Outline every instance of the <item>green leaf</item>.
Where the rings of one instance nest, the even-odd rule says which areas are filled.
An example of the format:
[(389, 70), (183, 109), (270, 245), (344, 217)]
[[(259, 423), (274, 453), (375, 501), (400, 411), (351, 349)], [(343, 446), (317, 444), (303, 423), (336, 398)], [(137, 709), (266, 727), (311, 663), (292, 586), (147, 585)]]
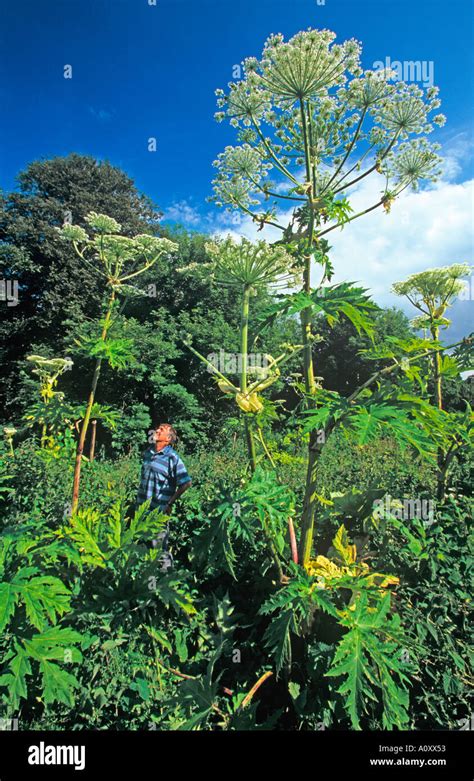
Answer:
[(171, 606), (178, 614), (182, 612), (189, 616), (198, 613), (195, 607), (191, 596), (186, 589), (183, 583), (178, 576), (172, 573), (168, 573), (159, 578), (157, 582), (156, 592), (158, 597), (167, 607)]
[(87, 508), (85, 509), (80, 509), (70, 518), (68, 523), (63, 530), (66, 535), (71, 538), (80, 551), (84, 563), (102, 568), (106, 568), (106, 557), (99, 545), (101, 531), (102, 517), (98, 510)]
[(173, 649), (171, 643), (168, 638), (166, 634), (163, 630), (159, 630), (154, 627), (144, 625), (144, 628), (149, 635), (151, 637), (170, 653), (172, 653)]
[(10, 583), (2, 582), (4, 583), (0, 583), (0, 634), (4, 631), (15, 611), (15, 607), (18, 597), (18, 593), (14, 586)]
[(339, 611), (340, 623), (349, 629), (338, 644), (330, 669), (324, 675), (330, 677), (344, 676), (345, 680), (338, 689), (338, 693), (345, 696), (345, 706), (350, 717), (353, 728), (361, 729), (361, 719), (367, 712), (367, 705), (369, 700), (377, 702), (382, 694), (384, 728), (389, 729), (395, 727), (402, 729), (408, 725), (408, 694), (404, 686), (409, 680), (398, 658), (406, 640), (399, 628), (399, 617), (389, 618), (391, 593), (379, 596), (375, 609), (370, 603), (368, 593), (361, 591), (353, 605), (343, 611)]
[(264, 643), (273, 657), (275, 663), (277, 675), (287, 665), (291, 665), (291, 642), (290, 631), (294, 626), (293, 610), (285, 610), (275, 617), (266, 629), (264, 636)]
[(62, 581), (52, 576), (41, 576), (33, 578), (21, 586), (19, 593), (19, 599), (24, 602), (29, 620), (37, 629), (42, 630), (47, 626), (47, 618), (52, 624), (56, 623), (59, 617), (70, 610), (71, 593)]
[(0, 686), (7, 686), (9, 700), (12, 706), (15, 710), (19, 707), (21, 699), (27, 699), (28, 693), (27, 689), (26, 676), (32, 674), (31, 666), (26, 653), (19, 643), (14, 641), (16, 652), (12, 659), (9, 662), (9, 668), (10, 672), (0, 676)]
[(61, 702), (71, 708), (75, 706), (74, 689), (80, 688), (79, 682), (75, 676), (68, 672), (62, 669), (57, 665), (44, 659), (40, 664), (40, 669), (42, 676), (43, 698), (45, 706), (54, 702)]

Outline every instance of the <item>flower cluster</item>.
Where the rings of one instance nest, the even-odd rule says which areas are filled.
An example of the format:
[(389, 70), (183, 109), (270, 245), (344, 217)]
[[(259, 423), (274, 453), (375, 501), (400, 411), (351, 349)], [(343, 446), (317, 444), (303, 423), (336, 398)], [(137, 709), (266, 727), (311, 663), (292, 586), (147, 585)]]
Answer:
[(133, 238), (120, 235), (121, 226), (114, 218), (91, 211), (85, 218), (93, 233), (91, 238), (81, 226), (66, 224), (57, 229), (63, 239), (71, 242), (81, 259), (92, 269), (101, 276), (116, 290), (129, 294), (133, 291), (123, 283), (133, 277), (137, 276), (152, 266), (162, 255), (175, 252), (179, 246), (166, 238), (159, 238), (146, 234), (139, 234)]
[(272, 36), (267, 40), (264, 48), (260, 68), (255, 68), (255, 79), (264, 89), (268, 90), (277, 101), (301, 101), (325, 95), (329, 89), (345, 82), (347, 72), (358, 72), (360, 47), (356, 40), (348, 41), (341, 45), (332, 45), (336, 36), (332, 31), (309, 29), (296, 35), (285, 43), (281, 34)]
[[(436, 112), (440, 105), (437, 87), (422, 88), (399, 80), (396, 72), (389, 68), (363, 71), (360, 66), (361, 48), (357, 41), (351, 40), (338, 44), (334, 33), (328, 30), (307, 29), (286, 41), (281, 33), (272, 35), (266, 42), (260, 59), (252, 58), (245, 59), (245, 79), (229, 85), (228, 95), (218, 89), (218, 119), (228, 118), (233, 126), (238, 127), (240, 146), (227, 147), (215, 163), (219, 173), (215, 179), (213, 200), (219, 205), (244, 211), (262, 225), (274, 221), (277, 200), (268, 208), (263, 205), (269, 198), (305, 201), (316, 216), (318, 201), (328, 193), (345, 193), (363, 176), (375, 170), (386, 177), (384, 208), (389, 209), (390, 203), (406, 185), (417, 188), (419, 181), (435, 181), (440, 174), (440, 162), (436, 145), (429, 145), (424, 138), (415, 143), (412, 137), (426, 135), (445, 123), (445, 116)], [(271, 168), (274, 180), (270, 186), (267, 176)]]
[(208, 255), (213, 259), (213, 274), (216, 281), (224, 285), (241, 287), (246, 286), (254, 289), (274, 283), (282, 279), (287, 279), (293, 275), (293, 259), (282, 246), (271, 246), (264, 241), (252, 242), (244, 238), (239, 242), (235, 242), (231, 236), (224, 240), (209, 242), (205, 245)]
[(436, 181), (442, 173), (441, 166), (442, 161), (437, 152), (439, 144), (431, 144), (425, 139), (415, 139), (401, 144), (396, 153), (389, 155), (382, 169), (387, 175), (393, 177), (398, 184), (404, 186), (411, 185), (416, 191), (420, 180), (425, 179)]
[(406, 280), (394, 283), (391, 290), (398, 295), (405, 295), (417, 301), (416, 305), (424, 299), (429, 299), (434, 302), (438, 299), (448, 299), (457, 295), (465, 288), (465, 282), (461, 279), (471, 272), (470, 264), (456, 263), (447, 266), (430, 269), (410, 275)]
[(99, 214), (92, 210), (86, 217), (86, 221), (93, 231), (102, 234), (113, 233), (111, 234), (121, 233), (122, 227), (115, 219), (103, 214)]
[(230, 204), (236, 203), (248, 206), (259, 202), (252, 199), (251, 194), (257, 188), (261, 187), (262, 179), (268, 175), (268, 171), (272, 168), (272, 164), (264, 161), (258, 151), (246, 142), (241, 146), (233, 147), (229, 145), (213, 164), (219, 169), (219, 174), (215, 182), (214, 190), (216, 194), (223, 203)]
[(221, 108), (226, 107), (226, 112), (221, 111), (216, 114), (217, 121), (221, 121), (225, 117), (225, 113), (229, 117), (233, 126), (238, 126), (240, 120), (247, 126), (254, 122), (258, 122), (263, 116), (270, 105), (268, 97), (265, 93), (246, 81), (229, 84), (229, 95), (225, 96), (221, 89), (216, 91), (218, 98), (217, 104)]

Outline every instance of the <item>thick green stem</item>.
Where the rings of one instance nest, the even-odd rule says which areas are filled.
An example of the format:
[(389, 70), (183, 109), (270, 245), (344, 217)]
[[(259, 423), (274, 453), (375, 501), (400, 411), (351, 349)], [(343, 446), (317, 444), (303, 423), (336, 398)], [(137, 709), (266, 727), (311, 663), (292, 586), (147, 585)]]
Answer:
[[(316, 472), (319, 450), (316, 431), (312, 431), (309, 438), (308, 459), (303, 510), (301, 524), (301, 532), (299, 557), (302, 564), (306, 565), (310, 557), (313, 537), (315, 508), (316, 502), (315, 496), (316, 492)], [(301, 320), (304, 349), (304, 371), (305, 389), (307, 394), (314, 394), (316, 389), (312, 353), (311, 309), (307, 309), (302, 312)], [(305, 259), (305, 270), (304, 274), (305, 292), (310, 293), (310, 264), (311, 258), (309, 254)]]
[[(304, 567), (310, 558), (313, 538), (316, 500), (316, 470), (319, 451), (317, 440), (317, 432), (310, 433), (305, 491), (301, 524), (301, 533), (299, 553), (299, 558)], [(311, 307), (302, 310), (301, 317), (302, 336), (304, 348), (304, 374), (305, 390), (308, 395), (313, 395), (316, 390), (312, 352), (312, 318)], [(314, 224), (313, 195), (310, 189), (308, 196), (310, 211), (310, 222), (308, 228), (308, 244), (304, 260), (303, 283), (304, 292), (309, 296), (311, 292), (310, 274), (311, 270), (311, 254), (314, 236)], [(306, 174), (307, 184), (312, 185), (311, 164), (311, 152), (309, 145), (304, 106), (302, 101), (300, 105), (306, 166)]]
[[(249, 313), (249, 306), (251, 287), (245, 284), (243, 291), (241, 315), (240, 341), (241, 357), (240, 388), (242, 393), (245, 394), (247, 390), (248, 378), (247, 374), (248, 366), (248, 335)], [(247, 414), (245, 414), (245, 428), (251, 471), (254, 472), (256, 468), (256, 456), (255, 445), (252, 430), (251, 423)]]
[(270, 461), (271, 464), (274, 469), (276, 469), (276, 465), (268, 448), (265, 442), (263, 435), (262, 429), (259, 426), (257, 429), (257, 433), (265, 453)]
[[(441, 372), (441, 357), (439, 351), (437, 351), (434, 356), (434, 400), (438, 409), (443, 410), (442, 399)], [(439, 338), (439, 327), (433, 325), (431, 328), (431, 333), (433, 341), (437, 342)]]
[(248, 334), (249, 312), (250, 287), (245, 284), (243, 292), (241, 315), (240, 342), (241, 348), (241, 362), (240, 385), (241, 390), (244, 394), (247, 389), (247, 377), (248, 357), (247, 353), (248, 347)]
[[(438, 350), (434, 355), (433, 360), (434, 401), (439, 410), (443, 410), (441, 369), (441, 356)], [(445, 492), (447, 467), (445, 463), (444, 453), (440, 447), (438, 447), (437, 456), (437, 467), (438, 471), (437, 480), (437, 500), (442, 502)], [(439, 338), (439, 326), (432, 325), (430, 330), (433, 341), (438, 342)]]
[[(85, 441), (87, 433), (96, 391), (102, 363), (102, 358), (98, 358), (96, 362), (88, 401), (84, 417), (82, 423), (76, 455), (74, 474), (71, 513), (74, 514), (78, 505), (81, 468)], [(113, 290), (110, 297), (101, 337), (104, 342), (107, 338), (107, 334), (111, 324), (111, 318), (115, 297), (115, 291)]]
[(264, 527), (263, 529), (267, 544), (270, 554), (274, 561), (279, 576), (280, 582), (283, 582), (284, 575), (280, 560), (270, 532), (269, 532), (266, 521), (264, 521)]
[[(41, 394), (45, 407), (49, 402), (49, 392), (52, 388), (51, 384), (46, 381), (42, 389)], [(47, 426), (46, 422), (43, 422), (41, 429), (40, 447), (42, 449), (46, 448), (47, 438)]]
[(246, 413), (244, 419), (246, 438), (248, 451), (250, 463), (251, 473), (255, 472), (256, 468), (256, 453), (255, 444), (251, 427), (251, 424)]

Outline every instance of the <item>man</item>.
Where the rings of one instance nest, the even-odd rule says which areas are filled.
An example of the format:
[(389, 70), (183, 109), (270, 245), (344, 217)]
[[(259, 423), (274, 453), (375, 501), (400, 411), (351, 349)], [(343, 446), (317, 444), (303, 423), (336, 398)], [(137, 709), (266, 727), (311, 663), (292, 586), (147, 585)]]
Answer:
[[(164, 514), (170, 515), (172, 504), (191, 486), (192, 482), (183, 462), (172, 446), (177, 441), (177, 435), (175, 430), (169, 423), (159, 424), (153, 433), (154, 444), (147, 448), (144, 453), (140, 482), (136, 502), (137, 507), (150, 499), (150, 509), (160, 508)], [(173, 559), (168, 549), (169, 533), (169, 522), (166, 527), (151, 543), (151, 547), (156, 548), (162, 546), (161, 560), (162, 564), (161, 570), (165, 572), (172, 567)]]

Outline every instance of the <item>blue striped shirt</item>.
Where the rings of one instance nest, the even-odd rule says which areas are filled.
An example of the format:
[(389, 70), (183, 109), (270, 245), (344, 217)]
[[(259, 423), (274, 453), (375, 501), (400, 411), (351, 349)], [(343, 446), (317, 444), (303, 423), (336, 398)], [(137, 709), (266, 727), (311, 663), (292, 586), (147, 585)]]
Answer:
[(156, 452), (154, 446), (147, 448), (144, 453), (140, 481), (136, 502), (138, 506), (151, 498), (150, 509), (159, 507), (164, 509), (179, 486), (191, 481), (190, 477), (183, 462), (171, 445), (167, 445), (161, 451)]

